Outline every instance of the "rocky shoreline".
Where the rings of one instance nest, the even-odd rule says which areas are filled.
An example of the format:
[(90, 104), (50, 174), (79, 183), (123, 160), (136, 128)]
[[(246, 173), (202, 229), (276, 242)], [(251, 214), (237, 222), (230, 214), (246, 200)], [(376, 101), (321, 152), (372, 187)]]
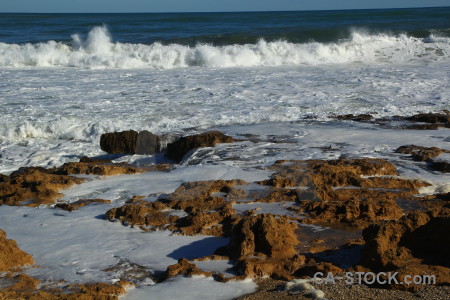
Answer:
[[(238, 299), (308, 299), (312, 298), (342, 299), (398, 299), (442, 299), (440, 295), (448, 295), (450, 282), (450, 268), (448, 234), (450, 230), (450, 193), (422, 195), (420, 190), (431, 184), (425, 181), (399, 177), (395, 165), (385, 159), (360, 157), (328, 160), (280, 160), (265, 168), (273, 173), (269, 180), (249, 182), (242, 180), (208, 180), (182, 183), (173, 193), (156, 195), (156, 200), (149, 201), (146, 195), (136, 195), (121, 206), (104, 211), (105, 220), (139, 228), (144, 232), (167, 230), (174, 234), (191, 236), (200, 235), (229, 238), (229, 244), (219, 248), (210, 256), (187, 259), (183, 258), (160, 274), (151, 275), (151, 280), (159, 283), (176, 276), (209, 276), (220, 282), (252, 278), (260, 285), (259, 292)], [(59, 202), (62, 190), (85, 181), (82, 175), (108, 176), (149, 172), (171, 172), (172, 164), (164, 164), (142, 167), (93, 158), (82, 157), (79, 161), (48, 169), (38, 167), (22, 168), (8, 175), (0, 175), (0, 205), (37, 207), (41, 205), (48, 205), (71, 212), (88, 205), (110, 203), (111, 199), (81, 199), (71, 203)], [(34, 265), (33, 257), (19, 249), (14, 241), (6, 239), (6, 233), (0, 229), (0, 274), (9, 284), (0, 290), (0, 299), (116, 299), (135, 284), (135, 275), (125, 273), (117, 283), (63, 284), (56, 288), (42, 287), (37, 279), (22, 273), (21, 268)], [(299, 280), (312, 277), (318, 272), (337, 275), (347, 272), (396, 272), (400, 275), (435, 275), (437, 284), (431, 286), (401, 283), (376, 286), (335, 284), (323, 285)], [(102, 135), (101, 148), (109, 153), (156, 153), (162, 149), (159, 137), (147, 132), (128, 131)], [(181, 138), (167, 145), (166, 156), (178, 164), (195, 148), (212, 147), (220, 143), (232, 143), (236, 140), (216, 130)], [(448, 162), (438, 158), (450, 150), (433, 147), (406, 145), (397, 149), (395, 153), (411, 155), (403, 158), (417, 161), (438, 172), (448, 172)], [(233, 276), (204, 270), (196, 264), (203, 261), (233, 261)], [(408, 121), (428, 123), (441, 127), (448, 127), (450, 116), (446, 114), (425, 114), (404, 118)], [(339, 120), (366, 121), (373, 119), (366, 116), (337, 116)], [(322, 234), (314, 229), (331, 228), (331, 234)]]

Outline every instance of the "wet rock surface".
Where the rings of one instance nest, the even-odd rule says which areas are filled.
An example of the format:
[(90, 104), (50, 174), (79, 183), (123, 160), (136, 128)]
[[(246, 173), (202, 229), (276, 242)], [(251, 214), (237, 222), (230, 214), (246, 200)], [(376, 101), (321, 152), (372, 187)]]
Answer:
[(62, 195), (60, 191), (68, 188), (75, 184), (79, 184), (85, 181), (85, 179), (70, 175), (107, 175), (134, 174), (146, 171), (144, 169), (122, 163), (116, 164), (106, 161), (98, 161), (82, 158), (80, 162), (73, 162), (67, 163), (59, 167), (47, 169), (40, 167), (21, 168), (8, 176), (2, 175), (0, 178), (0, 205), (29, 206), (35, 206), (52, 204), (59, 199)]
[[(11, 286), (0, 292), (13, 298), (33, 293), (44, 299), (115, 299), (124, 292), (125, 281), (140, 280), (147, 277), (158, 282), (174, 276), (212, 276), (220, 282), (235, 279), (269, 277), (276, 280), (290, 280), (312, 275), (317, 272), (338, 274), (347, 270), (386, 271), (397, 271), (401, 274), (436, 274), (439, 284), (449, 284), (450, 264), (447, 255), (450, 251), (443, 243), (449, 231), (450, 206), (448, 194), (417, 197), (418, 189), (430, 185), (425, 182), (397, 177), (396, 167), (386, 160), (367, 158), (351, 159), (286, 161), (279, 161), (267, 168), (274, 172), (270, 179), (251, 184), (242, 180), (214, 180), (182, 183), (172, 194), (162, 194), (157, 197), (135, 196), (124, 205), (108, 210), (105, 215), (108, 220), (140, 227), (143, 231), (166, 230), (183, 235), (205, 235), (230, 238), (229, 245), (216, 250), (214, 255), (196, 260), (233, 260), (236, 276), (227, 278), (222, 274), (204, 271), (193, 262), (183, 258), (166, 270), (163, 275), (154, 276), (144, 267), (125, 261), (103, 271), (120, 273), (122, 268), (135, 270), (122, 278), (123, 282), (115, 284), (65, 285), (59, 291), (38, 289), (39, 282), (30, 277), (16, 278), (17, 284), (28, 284), (31, 288), (19, 291)], [(71, 174), (94, 174), (98, 175), (131, 174), (148, 170), (126, 165), (84, 158), (78, 163), (70, 163), (54, 169), (32, 168), (24, 169), (0, 178), (1, 204), (35, 206), (56, 201), (60, 190), (84, 180)], [(83, 199), (72, 203), (57, 203), (55, 207), (71, 211), (86, 205), (109, 202), (102, 199)], [(407, 146), (400, 151), (429, 159), (435, 149)], [(305, 227), (324, 231), (332, 227), (334, 233), (314, 239), (305, 234)], [(414, 201), (420, 204), (420, 210), (409, 212), (400, 205), (402, 201)], [(355, 229), (356, 234), (339, 234), (349, 228)], [(360, 237), (362, 228), (364, 238), (357, 242), (349, 240)], [(155, 170), (166, 170), (168, 166), (157, 166)], [(390, 288), (411, 288), (395, 285)], [(273, 211), (260, 209), (269, 206)]]
[(37, 167), (33, 167), (29, 168), (22, 168), (14, 172), (9, 176), (4, 176), (0, 184), (0, 204), (7, 205), (12, 205), (19, 206), (23, 205), (30, 206), (38, 206), (42, 204), (51, 204), (61, 197), (62, 197), (61, 190), (70, 187), (70, 186), (84, 182), (84, 179), (74, 177), (65, 175), (61, 175), (55, 174), (54, 170)]
[(84, 206), (96, 203), (111, 203), (111, 201), (110, 200), (98, 199), (81, 199), (79, 200), (74, 202), (68, 203), (58, 203), (54, 206), (57, 208), (59, 208), (68, 211), (74, 211), (81, 207), (85, 207)]
[(132, 130), (127, 131), (117, 132), (102, 134), (100, 140), (100, 146), (102, 150), (110, 154), (154, 154), (160, 151), (160, 138), (152, 133), (146, 130), (139, 132)]
[(61, 287), (53, 288), (45, 288), (40, 286), (41, 282), (38, 280), (25, 274), (19, 274), (11, 278), (14, 283), (10, 286), (0, 290), (0, 299), (15, 299), (52, 300), (93, 300), (97, 299), (112, 300), (120, 299), (118, 298), (126, 293), (125, 288), (131, 286), (130, 282), (120, 281), (114, 284), (101, 283), (75, 284), (61, 285)]
[(435, 147), (427, 147), (412, 145), (405, 145), (407, 146), (402, 146), (396, 149), (397, 154), (398, 153), (405, 154), (411, 154), (411, 158), (416, 161), (426, 161), (438, 156), (443, 153), (449, 153), (449, 151), (447, 150)]
[[(298, 223), (313, 224), (320, 226), (349, 226), (353, 228), (363, 228), (401, 219), (406, 212), (396, 203), (400, 199), (407, 201), (418, 194), (418, 189), (430, 184), (420, 181), (397, 177), (396, 167), (387, 161), (379, 159), (340, 159), (338, 160), (279, 161), (269, 168), (275, 172), (270, 179), (259, 182), (260, 189), (256, 192), (250, 191), (248, 183), (240, 180), (226, 180), (192, 182), (184, 183), (171, 194), (161, 196), (152, 203), (138, 198), (132, 199), (127, 205), (109, 210), (106, 214), (107, 218), (138, 226), (149, 226), (143, 230), (168, 229), (178, 234), (191, 235), (201, 234), (227, 237), (231, 238), (229, 245), (216, 251), (221, 258), (226, 257), (235, 261), (234, 271), (238, 274), (236, 278), (258, 278), (266, 276), (276, 279), (289, 280), (323, 271), (335, 273), (343, 272), (344, 269), (335, 264), (346, 257), (347, 261), (353, 261), (347, 266), (355, 266), (359, 260), (351, 256), (362, 251), (365, 241), (360, 239), (358, 243), (346, 244), (349, 240), (346, 236), (356, 238), (357, 234), (344, 235), (340, 243), (335, 241), (330, 249), (328, 241), (315, 242), (298, 230)], [(233, 207), (237, 204), (243, 205), (263, 203), (277, 205), (281, 202), (296, 203), (284, 212), (262, 213), (252, 208), (239, 215)], [(187, 261), (182, 260), (170, 269), (170, 276), (204, 274), (202, 270)], [(171, 210), (183, 211), (186, 216), (171, 215)], [(444, 204), (435, 208), (435, 214), (442, 213)], [(420, 198), (424, 204), (427, 200)], [(373, 266), (367, 266), (368, 270)]]
[(194, 149), (204, 147), (213, 147), (219, 143), (232, 143), (236, 141), (232, 137), (224, 135), (224, 134), (218, 131), (210, 131), (204, 133), (183, 137), (179, 139), (174, 142), (167, 145), (167, 151), (166, 156), (171, 159), (179, 163), (183, 158), (185, 154)]
[[(388, 221), (378, 224), (371, 225), (363, 231), (363, 236), (365, 241), (365, 245), (361, 261), (362, 265), (378, 272), (383, 271), (396, 271), (403, 275), (420, 275), (431, 274), (436, 276), (436, 280), (438, 284), (450, 284), (450, 262), (448, 254), (450, 251), (449, 243), (446, 242), (446, 238), (450, 229), (450, 216), (433, 216), (424, 212), (414, 211), (397, 220)], [(414, 289), (418, 289), (418, 285), (407, 285), (405, 284), (392, 286), (397, 288)]]
[(31, 256), (20, 249), (17, 244), (15, 240), (7, 239), (6, 233), (0, 229), (0, 272), (4, 272), (13, 270), (13, 269), (29, 265), (33, 265), (34, 261)]

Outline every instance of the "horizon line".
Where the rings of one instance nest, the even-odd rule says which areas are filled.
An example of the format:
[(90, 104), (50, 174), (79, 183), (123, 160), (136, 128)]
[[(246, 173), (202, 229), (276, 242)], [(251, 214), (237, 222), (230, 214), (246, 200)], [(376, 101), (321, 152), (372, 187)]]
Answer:
[(384, 10), (407, 9), (432, 8), (441, 8), (446, 7), (450, 8), (450, 5), (443, 6), (428, 6), (406, 7), (380, 8), (354, 8), (332, 9), (316, 9), (294, 10), (246, 10), (238, 11), (240, 10), (232, 11), (233, 10), (227, 11), (169, 11), (147, 12), (127, 11), (129, 12), (81, 12), (83, 11), (75, 12), (17, 12), (9, 12), (11, 11), (1, 12), (0, 10), (0, 14), (172, 14), (195, 13), (247, 13), (270, 12), (304, 12), (327, 11), (342, 11), (365, 10)]

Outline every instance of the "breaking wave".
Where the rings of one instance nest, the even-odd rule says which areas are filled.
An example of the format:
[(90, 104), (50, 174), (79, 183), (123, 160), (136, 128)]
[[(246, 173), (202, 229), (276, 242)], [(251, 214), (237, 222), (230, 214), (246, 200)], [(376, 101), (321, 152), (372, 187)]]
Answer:
[(285, 41), (268, 42), (261, 40), (255, 44), (214, 46), (206, 44), (199, 44), (193, 47), (177, 44), (164, 45), (160, 43), (154, 43), (149, 45), (113, 42), (106, 26), (92, 28), (85, 40), (76, 34), (72, 36), (72, 42), (68, 44), (62, 42), (50, 41), (42, 43), (18, 45), (14, 44), (0, 43), (0, 67), (75, 67), (91, 69), (102, 69), (117, 68), (121, 69), (150, 68), (165, 69), (195, 66), (212, 67), (217, 68), (232, 67), (338, 64), (349, 63), (403, 63), (419, 61), (429, 61), (448, 60), (450, 52), (450, 38), (446, 37), (431, 36), (427, 38), (418, 38), (405, 35), (371, 34), (356, 31), (352, 33), (350, 38), (336, 43), (323, 43), (313, 42), (297, 44)]

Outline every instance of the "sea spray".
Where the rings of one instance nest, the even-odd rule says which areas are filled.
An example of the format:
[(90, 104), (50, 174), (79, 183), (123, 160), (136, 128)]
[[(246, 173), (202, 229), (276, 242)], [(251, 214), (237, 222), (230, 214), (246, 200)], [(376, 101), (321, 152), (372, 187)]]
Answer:
[(396, 35), (382, 34), (371, 34), (360, 31), (353, 31), (349, 38), (332, 43), (321, 43), (312, 41), (308, 43), (294, 43), (282, 40), (268, 42), (263, 39), (254, 44), (215, 46), (207, 44), (198, 44), (192, 47), (178, 44), (164, 45), (158, 42), (147, 45), (141, 44), (113, 42), (106, 26), (92, 28), (85, 40), (77, 34), (72, 35), (72, 42), (68, 44), (62, 42), (50, 41), (45, 43), (27, 44), (23, 45), (0, 43), (0, 67), (77, 67), (91, 69), (105, 69), (114, 68), (125, 69), (144, 68), (165, 69), (196, 66), (220, 68), (233, 67), (275, 66), (288, 65), (311, 65), (356, 63), (367, 64), (448, 61), (450, 50), (450, 38), (431, 35), (426, 38), (411, 37), (405, 34)]

